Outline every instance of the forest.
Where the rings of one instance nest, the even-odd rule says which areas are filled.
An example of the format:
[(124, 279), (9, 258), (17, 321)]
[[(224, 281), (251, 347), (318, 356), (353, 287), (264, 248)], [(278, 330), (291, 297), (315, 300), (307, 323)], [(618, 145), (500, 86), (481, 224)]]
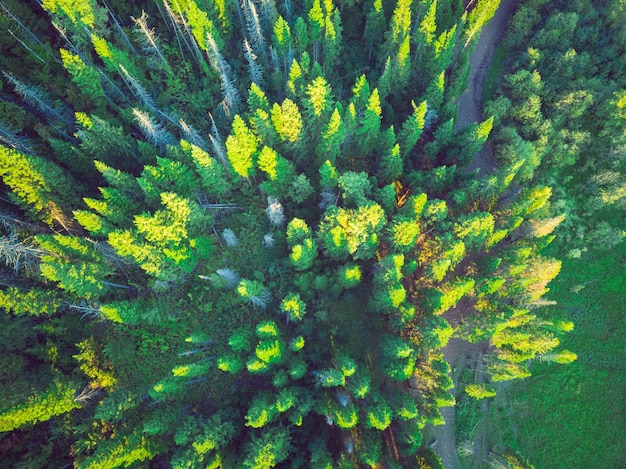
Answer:
[(552, 469), (626, 466), (626, 295), (626, 3), (622, 0), (131, 0), (0, 0), (0, 384), (0, 468), (291, 468)]

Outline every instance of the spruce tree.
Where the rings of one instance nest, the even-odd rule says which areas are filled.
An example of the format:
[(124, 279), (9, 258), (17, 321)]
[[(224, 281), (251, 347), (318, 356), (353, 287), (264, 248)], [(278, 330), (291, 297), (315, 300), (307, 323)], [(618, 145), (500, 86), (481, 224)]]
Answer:
[[(32, 245), (31, 268), (14, 270), (15, 262), (7, 262), (12, 273), (0, 294), (0, 305), (41, 339), (40, 354), (57, 381), (62, 371), (83, 385), (63, 384), (22, 404), (11, 399), (2, 415), (33, 437), (26, 425), (64, 414), (56, 428), (65, 438), (51, 441), (56, 454), (75, 455), (75, 467), (114, 467), (142, 464), (169, 464), (175, 467), (352, 467), (359, 464), (412, 466), (423, 425), (442, 421), (437, 407), (452, 404), (450, 370), (440, 351), (454, 331), (491, 340), (497, 351), (489, 368), (493, 381), (528, 373), (519, 360), (532, 355), (559, 362), (569, 358), (553, 355), (558, 335), (539, 319), (515, 323), (528, 304), (538, 301), (561, 264), (538, 254), (555, 222), (545, 212), (551, 189), (531, 186), (509, 203), (496, 203), (519, 170), (520, 155), (503, 173), (473, 181), (464, 168), (498, 119), (457, 133), (454, 106), (455, 54), (473, 42), (498, 2), (480, 2), (468, 12), (427, 2), (376, 0), (365, 5), (327, 0), (281, 3), (172, 0), (140, 3), (45, 0), (36, 29), (50, 54), (40, 54), (46, 73), (31, 73), (32, 51), (11, 48), (0, 60), (9, 109), (23, 107), (25, 145), (12, 130), (1, 132), (0, 165), (2, 204), (32, 221), (37, 231), (0, 226), (12, 246)], [(465, 297), (470, 311), (462, 327), (449, 325), (445, 314)], [(76, 413), (75, 389), (87, 389), (78, 401), (95, 403)], [(535, 78), (520, 76), (508, 81), (538, 87)], [(24, 381), (39, 379), (28, 362)], [(516, 111), (534, 126), (529, 107)], [(396, 449), (388, 443), (396, 433), (404, 436)], [(66, 330), (68, 343), (56, 344)]]

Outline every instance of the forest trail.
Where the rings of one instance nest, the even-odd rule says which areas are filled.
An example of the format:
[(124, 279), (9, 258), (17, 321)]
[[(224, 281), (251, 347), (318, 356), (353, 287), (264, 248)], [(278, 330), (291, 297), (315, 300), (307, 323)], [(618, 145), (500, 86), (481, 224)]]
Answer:
[[(470, 71), (466, 91), (458, 98), (458, 114), (455, 129), (460, 129), (474, 122), (479, 122), (483, 120), (482, 105), (483, 90), (486, 76), (497, 46), (504, 34), (508, 20), (517, 7), (517, 0), (501, 0), (499, 7), (491, 21), (482, 31), (470, 61)], [(461, 469), (460, 460), (458, 456), (455, 425), (456, 407), (445, 407), (440, 410), (446, 424), (431, 429), (428, 433), (428, 439), (435, 442), (431, 449), (441, 458), (445, 469)], [(449, 391), (456, 396), (461, 372), (466, 363), (473, 357), (485, 352), (487, 344), (483, 343), (472, 344), (460, 339), (451, 339), (442, 351), (446, 360), (452, 369), (452, 377), (455, 387)], [(495, 170), (495, 163), (488, 142), (477, 154), (467, 168), (468, 173), (477, 169), (490, 173)], [(460, 306), (445, 313), (443, 317), (455, 327), (466, 311)], [(486, 456), (487, 448), (479, 442), (474, 447), (474, 462), (482, 456)]]
[[(456, 123), (456, 130), (463, 128), (472, 123), (483, 121), (483, 104), (482, 100), (485, 81), (496, 48), (503, 36), (508, 20), (516, 8), (518, 0), (502, 0), (494, 16), (486, 27), (482, 31), (474, 51), (470, 59), (470, 70), (467, 87), (463, 94), (458, 98), (458, 113)], [(495, 169), (495, 164), (489, 144), (487, 142), (477, 154), (467, 168), (468, 172), (476, 170), (491, 172)]]

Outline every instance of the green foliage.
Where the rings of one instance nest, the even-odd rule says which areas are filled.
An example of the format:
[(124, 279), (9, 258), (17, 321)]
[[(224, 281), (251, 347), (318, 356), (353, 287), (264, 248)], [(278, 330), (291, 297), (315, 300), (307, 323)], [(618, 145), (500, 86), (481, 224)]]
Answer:
[(342, 386), (346, 384), (345, 375), (342, 370), (332, 369), (325, 369), (315, 373), (315, 378), (316, 384), (322, 387), (333, 387)]
[(94, 27), (95, 19), (94, 5), (92, 1), (88, 0), (44, 0), (42, 3), (43, 8), (52, 13), (59, 15), (66, 15), (74, 25), (81, 24), (92, 28)]
[(264, 340), (259, 343), (255, 349), (255, 353), (258, 359), (268, 364), (276, 363), (281, 359), (283, 352), (283, 347), (281, 341), (277, 339), (272, 340)]
[(361, 282), (362, 277), (362, 273), (360, 267), (354, 264), (350, 264), (340, 267), (337, 278), (339, 283), (345, 288), (351, 288), (357, 285)]
[(427, 109), (427, 103), (424, 101), (417, 107), (414, 102), (411, 103), (414, 110), (413, 114), (402, 124), (402, 128), (399, 135), (399, 140), (403, 158), (407, 158), (417, 143), (422, 133), (425, 123), (425, 117)]
[(407, 251), (414, 245), (420, 233), (420, 227), (414, 220), (400, 218), (395, 220), (391, 227), (391, 234), (393, 246), (400, 251)]
[(296, 293), (292, 293), (287, 295), (282, 301), (280, 306), (282, 311), (288, 316), (289, 320), (294, 321), (301, 321), (306, 313), (306, 306), (304, 302), (300, 299), (300, 295)]
[(259, 428), (264, 426), (267, 424), (276, 416), (277, 410), (271, 401), (267, 398), (256, 398), (252, 403), (245, 418), (246, 418), (246, 425), (255, 428)]
[(403, 381), (411, 377), (415, 364), (415, 350), (408, 344), (400, 338), (387, 335), (381, 337), (380, 345), (381, 359), (383, 361), (385, 373), (390, 377), (399, 381)]
[(34, 316), (46, 315), (47, 316), (54, 314), (61, 307), (61, 302), (57, 295), (54, 291), (33, 289), (23, 292), (16, 288), (11, 287), (4, 291), (0, 291), (0, 307), (6, 311), (18, 316), (26, 314)]
[[(73, 356), (80, 364), (80, 370), (92, 379), (90, 386), (94, 389), (104, 388), (109, 389), (115, 385), (116, 380), (110, 369), (111, 363), (104, 358), (101, 350), (98, 350), (98, 344), (93, 340), (88, 339), (78, 343), (77, 346), (81, 353)], [(128, 402), (132, 401), (129, 397)]]
[(226, 141), (226, 149), (228, 157), (234, 171), (241, 177), (248, 177), (254, 174), (255, 161), (257, 156), (258, 142), (256, 137), (248, 127), (244, 121), (240, 116), (235, 116), (233, 123), (233, 132)]
[(237, 357), (233, 355), (226, 355), (218, 358), (217, 363), (220, 370), (231, 373), (232, 374), (236, 374), (243, 369), (244, 365), (241, 360)]
[(304, 243), (294, 245), (291, 249), (290, 260), (295, 269), (299, 271), (303, 271), (309, 269), (312, 265), (317, 255), (317, 249), (314, 239), (308, 238), (302, 241)]
[(218, 197), (223, 196), (230, 188), (222, 167), (215, 158), (210, 157), (208, 153), (196, 146), (183, 140), (180, 147), (189, 154), (193, 159), (202, 184), (202, 188), (206, 191), (207, 195), (212, 195)]
[(0, 413), (0, 431), (7, 432), (20, 427), (47, 421), (57, 415), (66, 413), (81, 406), (75, 400), (76, 387), (70, 383), (59, 381), (54, 381), (45, 392), (34, 395), (30, 397), (23, 403), (8, 409), (3, 409)]
[(354, 428), (357, 424), (359, 420), (358, 412), (356, 408), (353, 403), (349, 403), (347, 406), (336, 409), (334, 414), (334, 418), (336, 422), (338, 427), (342, 429), (349, 429)]
[(395, 409), (394, 410), (397, 415), (403, 420), (409, 421), (418, 418), (418, 411), (417, 406), (413, 398), (409, 394), (403, 393), (400, 397)]
[(470, 384), (465, 387), (465, 391), (469, 396), (479, 400), (482, 399), (492, 397), (496, 395), (495, 390), (490, 386), (486, 384), (480, 383), (482, 384)]
[(362, 399), (369, 393), (371, 385), (371, 381), (368, 375), (360, 372), (355, 375), (355, 376), (348, 380), (346, 386), (349, 391), (357, 398)]
[(381, 431), (385, 430), (391, 423), (393, 414), (392, 409), (382, 397), (378, 397), (373, 404), (367, 407), (366, 414), (366, 427), (375, 429)]
[[(454, 108), (469, 62), (470, 47), (498, 3), (482, 1), (465, 11), (461, 2), (316, 1), (288, 3), (169, 0), (155, 3), (81, 0), (45, 0), (47, 16), (30, 10), (30, 4), (11, 0), (2, 4), (0, 68), (7, 70), (1, 82), (5, 123), (0, 123), (1, 230), (2, 289), (3, 327), (2, 376), (13, 376), (2, 415), (19, 417), (20, 438), (9, 437), (7, 464), (16, 467), (56, 466), (105, 467), (167, 465), (175, 468), (413, 466), (425, 423), (440, 423), (439, 405), (452, 405), (450, 370), (439, 351), (453, 335), (491, 341), (494, 351), (488, 370), (493, 381), (528, 374), (527, 361), (535, 357), (541, 366), (573, 360), (573, 353), (554, 349), (568, 323), (535, 313), (561, 264), (539, 253), (562, 217), (549, 211), (561, 203), (558, 189), (551, 206), (549, 187), (528, 187), (510, 199), (506, 189), (536, 172), (541, 158), (552, 152), (558, 167), (573, 166), (578, 149), (593, 140), (584, 118), (591, 108), (616, 129), (622, 128), (596, 91), (570, 89), (552, 103), (542, 51), (524, 56), (540, 72), (511, 73), (503, 88), (514, 95), (493, 106), (495, 117), (462, 129)], [(465, 166), (488, 137), (510, 164), (485, 177), (470, 177)], [(590, 197), (589, 211), (621, 208), (621, 178), (603, 174), (593, 179), (599, 190)], [(52, 391), (21, 401), (45, 382), (64, 382), (59, 375), (85, 380), (78, 398), (67, 384), (55, 405)], [(615, 223), (582, 233), (612, 246), (619, 230)], [(566, 15), (553, 20), (573, 42), (576, 16)], [(463, 320), (454, 329), (442, 315), (456, 305)], [(533, 39), (535, 49), (559, 46), (548, 33)], [(69, 410), (96, 397), (92, 411), (67, 414)], [(65, 414), (48, 425), (30, 429), (27, 424)], [(562, 128), (568, 114), (586, 129)], [(622, 110), (623, 95), (616, 93), (610, 105)], [(616, 152), (622, 140), (602, 137)], [(571, 62), (578, 54), (563, 50)]]
[(313, 195), (314, 190), (308, 178), (304, 174), (300, 174), (294, 178), (289, 189), (288, 196), (292, 200), (296, 203), (301, 203), (308, 199), (310, 195)]
[(102, 468), (111, 469), (122, 466), (126, 467), (138, 461), (142, 461), (154, 457), (154, 452), (151, 451), (149, 442), (139, 433), (134, 433), (126, 437), (122, 437), (118, 440), (110, 440), (105, 442), (98, 448), (94, 454), (77, 463), (77, 467), (88, 469)]
[(79, 87), (81, 91), (94, 100), (104, 97), (104, 91), (101, 84), (99, 74), (95, 68), (87, 65), (78, 55), (73, 54), (65, 49), (61, 49), (60, 51), (64, 66), (72, 76), (72, 81)]
[(166, 278), (171, 275), (170, 271), (174, 266), (187, 273), (192, 270), (201, 258), (206, 258), (212, 250), (210, 240), (202, 235), (195, 238), (190, 237), (197, 225), (202, 219), (199, 209), (195, 203), (176, 194), (163, 192), (161, 196), (161, 202), (164, 209), (156, 211), (153, 215), (145, 214), (137, 215), (134, 220), (136, 228), (132, 230), (116, 231), (109, 234), (109, 242), (116, 250), (119, 255), (126, 257), (131, 257), (148, 273), (157, 277)]
[(268, 469), (274, 467), (279, 463), (285, 460), (288, 456), (291, 437), (289, 433), (285, 428), (277, 427), (264, 432), (260, 437), (254, 437), (246, 447), (246, 457), (243, 464), (246, 467), (257, 469)]
[(237, 285), (236, 290), (241, 299), (256, 307), (265, 308), (271, 298), (271, 294), (260, 281), (242, 279)]
[(338, 177), (338, 184), (342, 191), (342, 196), (345, 203), (356, 207), (360, 207), (368, 203), (367, 197), (371, 190), (371, 185), (368, 179), (367, 174), (363, 172), (359, 173), (347, 172)]
[(256, 332), (259, 337), (264, 338), (271, 338), (279, 336), (279, 331), (278, 327), (275, 322), (271, 321), (265, 321), (267, 322), (259, 323), (256, 327)]
[(36, 239), (42, 248), (50, 254), (43, 256), (40, 266), (41, 275), (45, 278), (57, 282), (60, 288), (74, 293), (80, 297), (91, 299), (100, 295), (109, 287), (104, 278), (114, 273), (113, 268), (104, 262), (102, 253), (89, 241), (79, 237), (59, 235), (38, 235)]
[(384, 211), (378, 204), (371, 203), (356, 209), (345, 209), (331, 206), (326, 211), (320, 226), (320, 231), (326, 252), (333, 258), (341, 259), (350, 255), (355, 259), (362, 259), (371, 258), (378, 243), (378, 233), (385, 224), (385, 216)]
[(494, 220), (492, 215), (488, 213), (475, 213), (460, 220), (455, 226), (454, 231), (457, 237), (464, 240), (467, 245), (472, 247), (477, 246), (485, 242), (489, 236), (493, 233), (494, 225)]
[(125, 390), (119, 390), (111, 393), (105, 397), (98, 407), (95, 414), (96, 419), (112, 422), (116, 422), (122, 420), (126, 411), (136, 408), (138, 404), (136, 396), (134, 396), (132, 392)]
[(294, 142), (299, 139), (303, 124), (302, 123), (302, 116), (296, 104), (288, 98), (281, 104), (283, 105), (274, 104), (271, 110), (271, 117), (272, 123), (281, 139), (284, 141)]
[(0, 176), (6, 185), (11, 188), (11, 195), (13, 199), (29, 211), (36, 219), (40, 219), (46, 223), (51, 224), (55, 221), (61, 224), (65, 223), (65, 217), (60, 206), (72, 201), (72, 192), (67, 190), (72, 185), (68, 176), (64, 174), (60, 168), (53, 163), (37, 156), (26, 155), (0, 145)]

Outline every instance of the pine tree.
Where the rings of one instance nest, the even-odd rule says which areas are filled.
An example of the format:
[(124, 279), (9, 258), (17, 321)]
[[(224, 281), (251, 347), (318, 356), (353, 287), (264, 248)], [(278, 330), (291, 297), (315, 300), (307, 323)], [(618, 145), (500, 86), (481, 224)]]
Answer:
[(245, 467), (257, 469), (268, 469), (274, 467), (279, 463), (285, 460), (289, 453), (289, 448), (291, 437), (289, 433), (286, 429), (279, 427), (275, 427), (265, 432), (259, 437), (254, 437), (248, 444), (246, 448), (246, 457), (243, 463)]
[(229, 136), (226, 142), (226, 149), (228, 158), (234, 171), (242, 177), (248, 178), (254, 174), (254, 170), (255, 160), (257, 156), (258, 143), (257, 139), (240, 116), (235, 116), (233, 123), (233, 134)]
[(292, 58), (294, 45), (290, 27), (287, 21), (283, 17), (279, 15), (273, 27), (273, 34), (272, 41), (278, 56), (282, 58), (283, 69), (286, 74), (291, 63)]
[(337, 158), (341, 153), (341, 147), (346, 137), (346, 132), (339, 110), (335, 108), (325, 129), (322, 135), (322, 140), (316, 149), (317, 154), (319, 159), (327, 159), (330, 163), (334, 163)]
[(383, 154), (380, 165), (380, 169), (377, 174), (380, 182), (388, 184), (392, 183), (397, 180), (402, 173), (403, 167), (403, 162), (401, 156), (400, 144), (397, 144)]
[(42, 277), (58, 282), (59, 288), (75, 293), (80, 297), (91, 299), (96, 298), (106, 292), (109, 287), (129, 288), (125, 286), (104, 280), (114, 273), (114, 268), (105, 262), (103, 255), (92, 243), (79, 237), (56, 235), (38, 235), (36, 238), (41, 248), (48, 253), (41, 258), (40, 270)]
[[(89, 115), (77, 112), (76, 119), (82, 128), (77, 133), (80, 140), (80, 148), (83, 154), (87, 155), (90, 161), (100, 161), (106, 164), (125, 170), (134, 170), (141, 163), (137, 148), (136, 142), (126, 134), (121, 126), (117, 125), (113, 125), (109, 122), (95, 115)], [(82, 170), (87, 171), (87, 167)]]
[(377, 396), (373, 404), (367, 407), (366, 412), (366, 421), (365, 423), (366, 427), (382, 431), (389, 427), (392, 421), (393, 411), (382, 396)]
[(410, 40), (411, 18), (412, 14), (411, 9), (412, 0), (399, 0), (394, 11), (391, 19), (389, 31), (386, 34), (386, 48), (387, 54), (393, 58), (394, 72), (393, 77), (393, 82), (395, 86), (400, 87), (406, 85), (410, 75)]
[(385, 217), (384, 210), (377, 204), (371, 203), (354, 210), (347, 210), (331, 206), (326, 211), (320, 226), (320, 236), (323, 242), (324, 248), (331, 257), (338, 260), (344, 260), (348, 254), (355, 259), (364, 259), (372, 257), (378, 244), (378, 234), (384, 225)]
[(302, 117), (297, 105), (289, 99), (287, 99), (281, 104), (283, 105), (274, 104), (271, 111), (271, 117), (273, 125), (281, 139), (284, 141), (294, 142), (298, 140), (303, 126)]
[(382, 337), (379, 347), (380, 347), (381, 358), (385, 363), (384, 369), (388, 376), (399, 381), (403, 381), (407, 379), (412, 375), (415, 363), (415, 350), (408, 344), (401, 339), (397, 337), (387, 335)]
[(36, 156), (26, 155), (0, 145), (0, 176), (6, 185), (11, 188), (13, 198), (34, 216), (51, 225), (55, 221), (66, 228), (70, 225), (66, 217), (61, 208), (75, 203), (72, 191), (66, 188), (77, 187), (59, 167), (47, 160)]
[(391, 240), (394, 248), (402, 252), (406, 251), (413, 247), (420, 233), (420, 226), (412, 220), (401, 217), (395, 220), (390, 229)]
[(174, 274), (170, 270), (171, 266), (175, 266), (184, 272), (189, 272), (195, 267), (200, 259), (208, 256), (212, 249), (210, 240), (205, 236), (190, 237), (190, 229), (203, 218), (196, 204), (173, 193), (161, 193), (161, 199), (164, 209), (156, 211), (153, 215), (144, 214), (136, 217), (134, 221), (137, 230), (120, 230), (109, 233), (108, 241), (121, 257), (131, 257), (148, 273), (157, 277), (168, 278)]
[(85, 25), (91, 28), (93, 28), (95, 24), (95, 15), (94, 6), (90, 0), (65, 1), (63, 0), (44, 0), (42, 3), (43, 8), (51, 13), (65, 16), (75, 25)]
[(86, 64), (78, 55), (73, 54), (65, 49), (61, 49), (60, 51), (64, 66), (72, 76), (72, 79), (80, 89), (85, 94), (95, 101), (104, 97), (104, 90), (101, 83), (99, 74), (95, 68)]
[(351, 288), (357, 285), (361, 282), (362, 277), (362, 273), (360, 267), (354, 264), (348, 264), (343, 266), (339, 269), (338, 276), (338, 280), (341, 285), (345, 288)]
[(26, 314), (34, 316), (45, 315), (49, 316), (55, 313), (61, 307), (61, 301), (54, 291), (46, 290), (31, 289), (24, 293), (17, 288), (11, 287), (4, 291), (0, 291), (0, 307), (6, 311), (18, 316)]
[(332, 99), (331, 87), (323, 77), (317, 77), (307, 86), (306, 91), (307, 97), (304, 102), (308, 112), (318, 118), (326, 115), (331, 107)]
[(227, 179), (222, 166), (205, 151), (193, 144), (182, 141), (181, 148), (185, 151), (189, 153), (196, 166), (196, 170), (200, 177), (202, 188), (209, 195), (219, 198), (225, 195), (229, 189), (230, 185)]
[(371, 184), (366, 173), (362, 172), (358, 173), (350, 172), (346, 172), (338, 177), (337, 181), (339, 186), (342, 191), (342, 196), (344, 201), (347, 206), (360, 207), (368, 203), (368, 197), (371, 191)]
[(465, 40), (464, 47), (466, 47), (475, 39), (476, 35), (480, 32), (484, 25), (488, 23), (495, 13), (500, 3), (500, 0), (483, 0), (477, 4), (475, 8), (471, 10), (467, 18), (467, 24), (465, 34)]
[(417, 143), (424, 129), (427, 107), (425, 100), (417, 107), (413, 101), (412, 104), (414, 112), (403, 124), (398, 138), (403, 158), (407, 159), (409, 155)]
[(486, 241), (489, 236), (493, 233), (495, 222), (492, 215), (488, 213), (477, 213), (464, 217), (455, 225), (454, 231), (457, 237), (463, 240), (468, 247), (477, 247)]
[(325, 24), (324, 19), (324, 13), (321, 4), (321, 0), (314, 0), (308, 14), (308, 22), (309, 36), (313, 46), (313, 54), (312, 58), (314, 62), (321, 63), (320, 57), (319, 44), (322, 38), (322, 32)]
[[(450, 369), (440, 352), (455, 331), (442, 315), (467, 296), (467, 311), (459, 331), (474, 340), (489, 340), (493, 349), (488, 370), (494, 380), (527, 374), (527, 360), (569, 361), (573, 355), (554, 351), (564, 326), (539, 316), (542, 297), (561, 264), (535, 253), (553, 239), (549, 232), (556, 224), (547, 204), (550, 189), (529, 186), (511, 201), (502, 195), (515, 179), (527, 179), (550, 148), (561, 163), (573, 157), (574, 147), (588, 142), (584, 132), (552, 128), (540, 119), (549, 115), (553, 126), (562, 126), (565, 111), (578, 121), (590, 106), (587, 96), (567, 89), (553, 106), (545, 93), (552, 79), (545, 53), (530, 49), (524, 58), (541, 72), (512, 75), (502, 87), (516, 96), (492, 106), (495, 118), (457, 132), (452, 105), (462, 86), (468, 57), (460, 43), (477, 36), (492, 2), (472, 4), (466, 17), (461, 2), (368, 2), (313, 0), (303, 3), (245, 0), (240, 6), (227, 1), (163, 0), (145, 8), (104, 0), (44, 0), (50, 20), (34, 13), (18, 23), (20, 35), (2, 34), (7, 53), (0, 56), (5, 75), (0, 173), (11, 202), (51, 228), (10, 221), (22, 215), (0, 216), (0, 260), (4, 261), (0, 305), (10, 313), (2, 321), (6, 345), (2, 374), (24, 372), (16, 393), (60, 372), (85, 376), (89, 384), (79, 396), (64, 395), (62, 408), (40, 414), (47, 420), (89, 400), (96, 390), (105, 395), (93, 412), (74, 413), (44, 427), (52, 432), (45, 445), (29, 424), (39, 420), (28, 413), (6, 461), (13, 466), (65, 465), (71, 449), (77, 467), (110, 467), (164, 464), (174, 467), (342, 467), (410, 464), (420, 444), (423, 424), (441, 422), (438, 406), (452, 405)], [(474, 179), (464, 174), (464, 165), (495, 127), (509, 125), (495, 134), (511, 164), (489, 176)], [(615, 206), (621, 202), (619, 187), (598, 183), (596, 194)], [(582, 54), (569, 52), (557, 61), (572, 76)], [(589, 239), (608, 233), (600, 224)], [(622, 141), (603, 136), (618, 151)], [(88, 233), (69, 223), (69, 212)], [(53, 232), (62, 226), (71, 236)]]
[(137, 431), (131, 434), (107, 441), (101, 444), (94, 453), (78, 463), (76, 466), (82, 469), (97, 469), (95, 468), (111, 469), (122, 466), (126, 466), (139, 461), (144, 461), (153, 457), (155, 453), (151, 448), (149, 441)]
[(280, 307), (282, 311), (286, 314), (289, 320), (294, 321), (301, 321), (306, 313), (306, 307), (305, 303), (301, 300), (300, 295), (296, 293), (291, 293), (286, 296), (282, 301)]
[(479, 384), (470, 384), (465, 387), (465, 391), (469, 396), (474, 398), (478, 400), (495, 396), (496, 394), (495, 390), (488, 384), (481, 383)]
[(375, 0), (372, 5), (372, 9), (367, 15), (364, 34), (368, 47), (368, 60), (371, 59), (372, 54), (382, 42), (384, 31), (386, 24), (382, 0)]
[(72, 410), (80, 407), (74, 397), (77, 390), (75, 386), (70, 383), (62, 381), (54, 381), (44, 393), (36, 394), (29, 398), (22, 404), (13, 407), (9, 409), (4, 409), (0, 414), (0, 431), (7, 432), (25, 426), (47, 421), (54, 416), (66, 413)]
[(382, 117), (382, 112), (378, 90), (374, 89), (370, 95), (367, 104), (363, 117), (360, 121), (361, 126), (358, 132), (358, 136), (362, 139), (360, 143), (362, 148), (370, 148), (375, 147), (380, 135), (380, 125)]
[(335, 64), (335, 61), (341, 51), (342, 37), (341, 37), (343, 29), (341, 22), (341, 17), (339, 12), (333, 4), (332, 0), (324, 0), (325, 20), (324, 51), (324, 58), (323, 69), (329, 76)]
[(258, 164), (260, 170), (267, 174), (270, 184), (264, 183), (262, 185), (267, 192), (277, 197), (280, 197), (287, 194), (288, 189), (295, 176), (294, 165), (271, 148), (264, 146), (259, 155)]
[(238, 284), (236, 290), (239, 295), (242, 299), (255, 306), (265, 309), (271, 299), (271, 292), (260, 282), (252, 280), (243, 279)]

